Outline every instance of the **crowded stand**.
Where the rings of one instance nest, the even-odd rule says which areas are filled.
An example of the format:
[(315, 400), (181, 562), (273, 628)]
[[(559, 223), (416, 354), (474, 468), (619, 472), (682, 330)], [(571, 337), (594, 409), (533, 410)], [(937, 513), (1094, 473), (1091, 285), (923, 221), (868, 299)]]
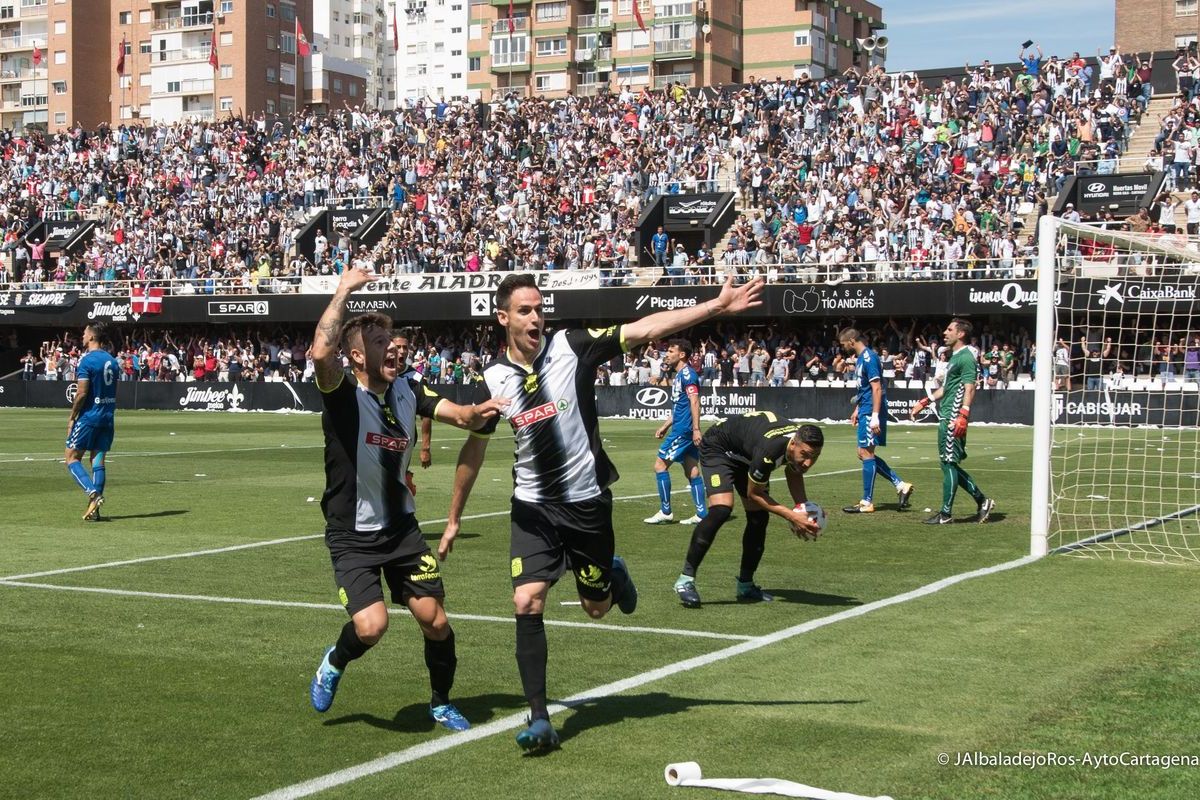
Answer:
[[(920, 383), (940, 380), (948, 359), (937, 325), (927, 319), (840, 319), (799, 328), (730, 322), (697, 331), (691, 361), (704, 386), (747, 387), (808, 386), (824, 380), (836, 385), (853, 383), (854, 360), (837, 345), (836, 330), (857, 322), (876, 347), (888, 379)], [(168, 329), (136, 327), (126, 332), (115, 351), (124, 381), (268, 381), (311, 382), (314, 372), (309, 352), (311, 330), (259, 326)], [(1117, 344), (1103, 330), (1081, 326), (1073, 341), (1059, 340), (1052, 355), (1056, 388), (1097, 388), (1100, 381), (1149, 374), (1164, 380), (1200, 381), (1200, 333), (1148, 334), (1132, 345)], [(445, 324), (410, 329), (411, 368), (432, 384), (469, 384), (478, 380), (482, 369), (504, 345), (495, 327)], [(1032, 329), (1022, 321), (981, 325), (969, 344), (978, 361), (982, 388), (1026, 388), (1036, 369)], [(48, 337), (37, 350), (28, 349), (20, 359), (22, 379), (72, 381), (82, 351), (78, 333)], [(604, 385), (660, 385), (669, 381), (662, 362), (666, 343), (651, 343), (599, 367), (595, 382)], [(17, 349), (15, 333), (6, 339), (9, 349)]]
[[(763, 273), (776, 280), (897, 280), (959, 276), (1018, 277), (1029, 274), (1032, 246), (1030, 225), (1070, 173), (1121, 153), (1147, 98), (1143, 58), (1114, 53), (1099, 60), (1045, 58), (1030, 50), (1018, 71), (981, 62), (933, 87), (912, 76), (850, 70), (837, 77), (754, 80), (743, 86), (687, 91), (681, 85), (554, 100), (509, 96), (494, 103), (427, 102), (388, 112), (348, 107), (325, 117), (305, 112), (284, 120), (230, 118), (212, 123), (106, 127), (47, 136), (0, 133), (4, 164), (0, 193), (5, 237), (0, 288), (75, 288), (90, 294), (127, 291), (128, 282), (165, 282), (170, 292), (223, 294), (297, 291), (301, 276), (335, 274), (348, 264), (367, 265), (382, 274), (530, 269), (601, 269), (607, 285), (626, 282), (633, 267), (654, 262), (665, 268), (667, 282), (708, 283), (729, 271)], [(736, 190), (742, 211), (725, 242), (715, 248), (639, 242), (635, 230), (640, 214), (654, 194)], [(320, 230), (311, 257), (297, 248), (298, 235), (311, 215), (337, 198), (389, 208), (388, 230), (372, 248), (356, 248), (345, 233)], [(78, 253), (55, 253), (23, 235), (41, 218), (95, 220), (95, 235)]]

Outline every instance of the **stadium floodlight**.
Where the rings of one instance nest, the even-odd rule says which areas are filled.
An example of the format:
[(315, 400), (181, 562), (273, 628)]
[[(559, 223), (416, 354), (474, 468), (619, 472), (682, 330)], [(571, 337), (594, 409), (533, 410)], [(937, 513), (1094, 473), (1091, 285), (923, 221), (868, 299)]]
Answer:
[(1193, 335), (1200, 291), (1200, 239), (1179, 234), (1140, 234), (1066, 221), (1047, 215), (1039, 222), (1033, 470), (1031, 509), (1031, 554), (1052, 552), (1172, 563), (1200, 561), (1200, 350), (1200, 339)]

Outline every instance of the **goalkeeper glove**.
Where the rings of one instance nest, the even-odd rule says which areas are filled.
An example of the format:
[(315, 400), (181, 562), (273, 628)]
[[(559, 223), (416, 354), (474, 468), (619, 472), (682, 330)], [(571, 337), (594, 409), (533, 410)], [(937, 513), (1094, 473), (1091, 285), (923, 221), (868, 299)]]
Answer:
[(959, 411), (951, 425), (952, 435), (956, 438), (964, 438), (967, 432), (968, 422), (970, 410), (969, 407), (964, 406)]
[(930, 397), (923, 397), (918, 400), (912, 412), (914, 416), (928, 407), (931, 403)]

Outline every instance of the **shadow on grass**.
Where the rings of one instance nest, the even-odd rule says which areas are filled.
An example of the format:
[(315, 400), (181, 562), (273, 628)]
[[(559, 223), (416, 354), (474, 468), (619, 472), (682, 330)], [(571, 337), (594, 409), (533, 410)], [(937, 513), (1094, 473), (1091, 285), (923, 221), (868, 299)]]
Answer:
[[(855, 606), (862, 605), (862, 601), (857, 598), (832, 594), (812, 592), (801, 589), (777, 589), (764, 587), (764, 591), (774, 596), (776, 601), (809, 605), (814, 606)], [(704, 606), (735, 605), (756, 605), (758, 604), (730, 599), (726, 600), (704, 601)]]
[[(432, 731), (439, 726), (428, 716), (428, 703), (414, 703), (399, 709), (391, 719), (363, 713), (351, 714), (324, 721), (325, 727), (360, 723), (384, 730), (401, 733), (420, 733)], [(526, 699), (521, 695), (494, 693), (463, 697), (452, 697), (452, 702), (473, 725), (479, 725), (494, 719), (499, 713), (507, 714), (523, 707)]]
[[(439, 542), (443, 533), (431, 532), (423, 532), (422, 535), (426, 541)], [(461, 540), (479, 538), (481, 534), (471, 533), (462, 533), (460, 532), (456, 538), (456, 542)]]
[(165, 510), (141, 514), (117, 515), (102, 515), (99, 521), (104, 522), (137, 519), (162, 518), (183, 515), (189, 513), (186, 509), (176, 509), (174, 510)]
[(577, 733), (633, 719), (656, 718), (667, 715), (684, 713), (694, 708), (705, 706), (738, 706), (755, 707), (829, 705), (854, 705), (866, 702), (862, 699), (788, 700), (720, 699), (680, 697), (663, 692), (653, 692), (644, 694), (622, 695), (597, 699), (586, 699), (570, 705), (575, 712), (559, 729), (560, 739), (565, 740)]

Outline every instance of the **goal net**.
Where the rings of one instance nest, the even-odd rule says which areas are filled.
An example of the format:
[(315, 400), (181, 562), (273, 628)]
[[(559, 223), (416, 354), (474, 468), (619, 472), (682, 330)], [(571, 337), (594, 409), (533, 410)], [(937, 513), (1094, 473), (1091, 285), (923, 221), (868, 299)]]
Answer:
[(1165, 562), (1200, 562), (1200, 322), (1196, 316), (1200, 282), (1200, 238), (1171, 234), (1135, 234), (1044, 217), (1039, 229), (1032, 551)]

